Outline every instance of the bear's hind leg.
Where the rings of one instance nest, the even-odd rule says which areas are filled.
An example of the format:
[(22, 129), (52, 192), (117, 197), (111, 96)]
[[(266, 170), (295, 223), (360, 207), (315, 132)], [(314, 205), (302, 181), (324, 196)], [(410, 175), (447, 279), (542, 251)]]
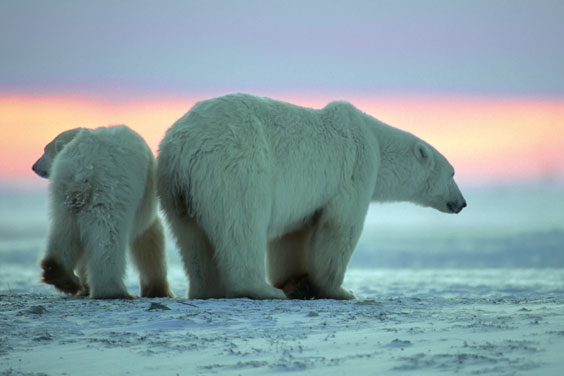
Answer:
[(225, 285), (227, 298), (274, 299), (284, 299), (285, 295), (282, 291), (269, 285), (266, 280), (266, 252), (267, 248), (266, 229), (259, 226), (253, 226), (251, 231), (241, 227), (245, 226), (242, 220), (214, 237), (216, 240), (214, 244), (215, 250), (214, 256)]
[(213, 249), (206, 235), (196, 222), (192, 218), (185, 216), (177, 216), (169, 212), (168, 216), (172, 231), (176, 239), (179, 250), (189, 282), (189, 287), (187, 297), (191, 299), (225, 298), (225, 290), (220, 273), (213, 258)]
[(160, 218), (156, 217), (154, 221), (141, 235), (134, 239), (130, 247), (131, 258), (140, 275), (140, 295), (143, 297), (175, 297), (170, 289), (167, 277), (167, 269), (163, 228)]

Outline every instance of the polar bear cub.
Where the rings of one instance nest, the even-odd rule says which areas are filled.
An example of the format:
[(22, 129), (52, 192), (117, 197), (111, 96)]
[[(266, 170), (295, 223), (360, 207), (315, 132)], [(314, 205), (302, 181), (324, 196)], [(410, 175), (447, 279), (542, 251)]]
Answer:
[(164, 243), (163, 227), (157, 213), (157, 202), (155, 180), (155, 160), (151, 151), (141, 136), (125, 126), (114, 126), (94, 129), (78, 128), (63, 132), (45, 147), (43, 156), (31, 167), (37, 174), (50, 180), (49, 191), (51, 220), (45, 255), (41, 262), (43, 270), (43, 282), (54, 285), (57, 290), (70, 294), (88, 295), (93, 298), (131, 298), (124, 284), (126, 249), (130, 248), (131, 257), (140, 274), (140, 295), (146, 297), (158, 297), (173, 296), (166, 277), (167, 273)]
[(349, 299), (355, 296), (341, 287), (348, 263), (359, 239), (370, 202), (408, 201), (449, 213), (458, 213), (467, 204), (453, 179), (454, 169), (436, 149), (413, 135), (387, 125), (365, 114), (347, 102), (333, 102), (318, 111), (269, 99), (242, 94), (235, 94), (199, 102), (169, 129), (160, 145), (157, 181), (162, 205), (177, 241), (189, 281), (189, 298), (247, 297), (260, 299), (285, 297), (296, 298), (322, 298)]

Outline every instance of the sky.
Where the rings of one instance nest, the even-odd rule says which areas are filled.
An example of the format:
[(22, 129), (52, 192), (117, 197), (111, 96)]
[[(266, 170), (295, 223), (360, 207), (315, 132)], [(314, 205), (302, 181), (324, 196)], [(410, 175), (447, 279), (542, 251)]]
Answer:
[(167, 128), (198, 100), (233, 92), (249, 92), (319, 109), (332, 99), (348, 100), (362, 110), (390, 124), (412, 132), (436, 146), (457, 169), (457, 178), (473, 182), (564, 179), (564, 74), (564, 1), (436, 1), (257, 1), (22, 1), (0, 1), (0, 180), (36, 182), (30, 167), (41, 154), (44, 145), (62, 130), (78, 126), (93, 127), (126, 123), (144, 136), (154, 151)]

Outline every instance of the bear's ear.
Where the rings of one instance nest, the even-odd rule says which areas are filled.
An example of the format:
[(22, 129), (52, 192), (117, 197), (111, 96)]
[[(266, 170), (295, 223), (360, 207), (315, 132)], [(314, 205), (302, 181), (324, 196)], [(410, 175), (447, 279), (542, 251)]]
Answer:
[(65, 139), (56, 139), (55, 142), (55, 149), (56, 153), (59, 153), (64, 147), (68, 141)]
[(55, 152), (58, 153), (70, 142), (71, 142), (80, 131), (82, 131), (82, 128), (77, 128), (69, 130), (68, 130), (62, 133), (58, 136), (55, 138), (54, 142), (55, 148)]
[(433, 162), (433, 155), (432, 150), (429, 148), (430, 147), (422, 142), (417, 142), (414, 149), (415, 155), (418, 161), (425, 166), (431, 166)]

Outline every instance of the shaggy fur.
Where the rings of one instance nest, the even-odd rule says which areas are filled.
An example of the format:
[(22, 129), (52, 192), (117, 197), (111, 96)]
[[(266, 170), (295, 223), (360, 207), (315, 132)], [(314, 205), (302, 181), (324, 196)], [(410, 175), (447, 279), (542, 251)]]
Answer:
[(350, 299), (355, 295), (341, 287), (347, 266), (362, 230), (369, 202), (409, 201), (446, 212), (459, 212), (466, 204), (453, 179), (453, 169), (441, 154), (425, 142), (410, 134), (389, 126), (361, 112), (347, 102), (333, 102), (318, 111), (264, 98), (235, 94), (200, 102), (169, 129), (160, 145), (158, 172), (158, 190), (165, 213), (176, 238), (190, 283), (189, 298), (233, 297), (266, 298), (281, 298), (285, 295), (273, 286), (282, 288), (289, 297)]
[(166, 277), (166, 266), (163, 229), (157, 213), (157, 202), (155, 182), (155, 161), (151, 151), (140, 136), (125, 126), (93, 129), (79, 128), (63, 132), (45, 147), (45, 154), (33, 165), (33, 170), (39, 175), (50, 179), (49, 193), (51, 221), (45, 257), (41, 263), (43, 270), (43, 282), (53, 285), (58, 290), (66, 294), (88, 295), (93, 298), (131, 298), (123, 282), (125, 271), (126, 248), (130, 247), (133, 261), (140, 273), (141, 296), (172, 296)]

